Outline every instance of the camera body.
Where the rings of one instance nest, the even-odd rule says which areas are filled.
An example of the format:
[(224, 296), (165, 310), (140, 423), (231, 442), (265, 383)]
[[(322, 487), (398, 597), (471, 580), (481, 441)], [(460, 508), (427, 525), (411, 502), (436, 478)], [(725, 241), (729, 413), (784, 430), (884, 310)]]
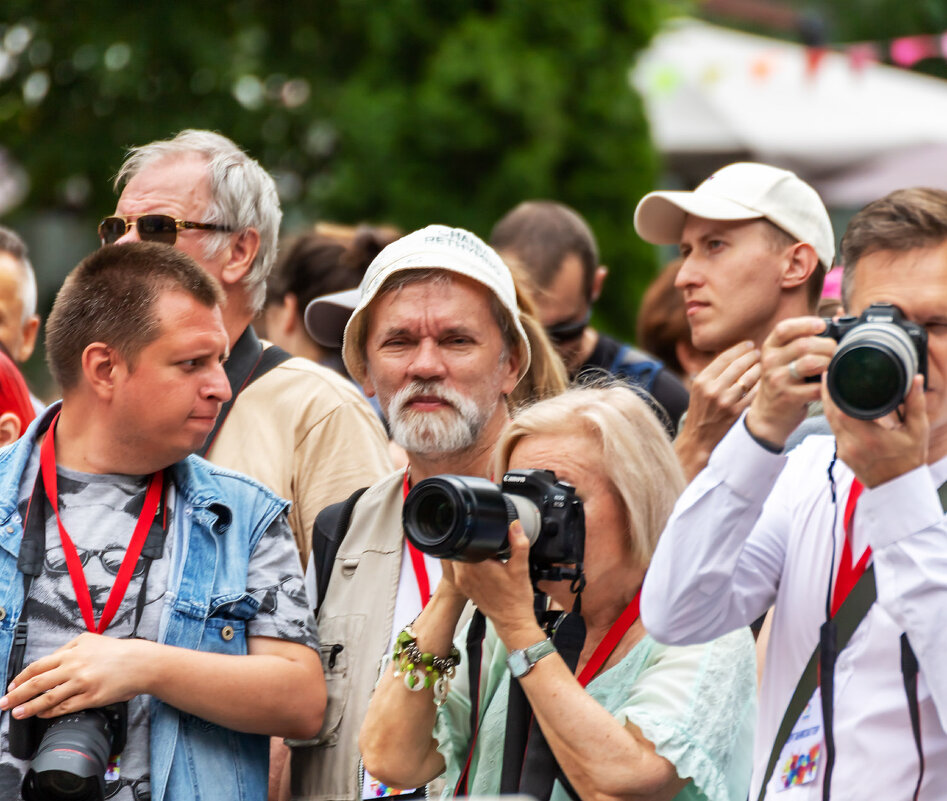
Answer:
[(127, 702), (119, 702), (98, 708), (79, 711), (53, 718), (43, 719), (33, 716), (23, 719), (11, 718), (9, 728), (9, 748), (11, 755), (19, 759), (32, 761), (23, 783), (22, 794), (25, 801), (45, 801), (49, 799), (104, 798), (104, 779), (110, 756), (123, 752), (127, 736)]
[(585, 534), (584, 509), (572, 486), (557, 479), (553, 471), (538, 469), (508, 470), (499, 486), (483, 478), (452, 475), (437, 476), (421, 481), (409, 493), (403, 506), (403, 523), (407, 538), (419, 550), (433, 556), (471, 562), (482, 561), (488, 558), (506, 558), (509, 554), (508, 528), (513, 519), (519, 519), (531, 544), (529, 559), (531, 579), (535, 582), (541, 580), (564, 580), (581, 581), (584, 556)]
[(845, 414), (858, 419), (870, 420), (879, 418), (897, 409), (908, 393), (915, 375), (922, 374), (926, 388), (928, 356), (926, 329), (906, 319), (899, 307), (888, 303), (876, 303), (869, 306), (859, 317), (847, 316), (834, 320), (826, 319), (826, 329), (820, 336), (833, 338), (840, 344), (826, 371), (826, 382), (831, 398)]

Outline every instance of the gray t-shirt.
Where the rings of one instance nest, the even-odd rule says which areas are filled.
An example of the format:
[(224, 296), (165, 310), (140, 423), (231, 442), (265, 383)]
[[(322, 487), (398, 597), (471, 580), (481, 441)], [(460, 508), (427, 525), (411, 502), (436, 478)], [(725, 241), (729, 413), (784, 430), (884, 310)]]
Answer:
[[(97, 623), (100, 618), (144, 502), (149, 477), (87, 474), (61, 468), (57, 469), (60, 517), (82, 560)], [(285, 515), (280, 515), (265, 533), (250, 558), (246, 588), (262, 601), (258, 614), (247, 623), (247, 636), (271, 637), (317, 647), (315, 626), (302, 584), (296, 548)], [(55, 650), (86, 631), (66, 564), (55, 515), (47, 507), (46, 552), (42, 574), (33, 580), (28, 607), (29, 633), (24, 666)], [(172, 560), (174, 526), (170, 511), (174, 508), (173, 489), (169, 496), (168, 532), (161, 557), (152, 560), (144, 590), (144, 607), (135, 632), (135, 611), (142, 588), (144, 560), (140, 560), (119, 608), (105, 635), (118, 638), (134, 636), (157, 641), (164, 598), (168, 591), (168, 573)], [(149, 696), (137, 696), (128, 703), (128, 740), (119, 762), (107, 775), (106, 797), (118, 801), (146, 801), (149, 797)], [(8, 745), (9, 713), (0, 717), (0, 799), (19, 799), (20, 787), (29, 763), (12, 758)], [(40, 463), (37, 448), (20, 483), (20, 513), (24, 517)]]

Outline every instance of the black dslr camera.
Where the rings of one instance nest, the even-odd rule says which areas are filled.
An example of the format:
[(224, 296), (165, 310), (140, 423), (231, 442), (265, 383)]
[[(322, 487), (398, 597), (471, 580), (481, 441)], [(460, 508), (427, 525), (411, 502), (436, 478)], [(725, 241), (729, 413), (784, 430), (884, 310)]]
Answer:
[(403, 506), (403, 524), (408, 539), (416, 548), (432, 556), (470, 562), (482, 561), (489, 558), (506, 558), (509, 554), (508, 527), (518, 517), (531, 544), (529, 560), (531, 580), (572, 580), (576, 591), (581, 588), (585, 538), (584, 510), (571, 485), (557, 480), (553, 471), (537, 469), (507, 471), (500, 486), (482, 478), (452, 475), (443, 475), (422, 480), (409, 493)]
[(904, 400), (917, 373), (922, 374), (927, 387), (927, 335), (925, 329), (905, 319), (899, 307), (887, 303), (874, 303), (858, 317), (848, 316), (826, 321), (826, 330), (820, 335), (835, 339), (840, 344), (827, 369), (827, 387), (833, 400), (844, 413), (851, 417), (866, 420), (879, 418), (895, 410)]
[(105, 788), (104, 778), (110, 757), (124, 750), (127, 734), (127, 702), (119, 702), (99, 708), (84, 710), (49, 719), (42, 719), (34, 716), (19, 720), (11, 717), (9, 728), (9, 749), (12, 756), (32, 762), (22, 785), (22, 796), (25, 801), (98, 801), (104, 798)]

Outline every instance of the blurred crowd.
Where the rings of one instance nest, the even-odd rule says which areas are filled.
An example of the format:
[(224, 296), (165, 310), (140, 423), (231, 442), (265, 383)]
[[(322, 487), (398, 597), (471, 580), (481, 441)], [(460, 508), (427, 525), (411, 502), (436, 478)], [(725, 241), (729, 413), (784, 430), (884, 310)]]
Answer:
[[(0, 226), (0, 546), (0, 636), (7, 688), (0, 700), (0, 798), (317, 800), (450, 795), (667, 799), (947, 798), (947, 640), (938, 619), (947, 609), (947, 192), (909, 187), (867, 205), (838, 240), (819, 194), (792, 172), (756, 162), (728, 164), (691, 191), (652, 191), (639, 202), (627, 235), (680, 249), (646, 290), (637, 315), (636, 345), (595, 327), (594, 304), (610, 289), (594, 233), (579, 211), (553, 199), (516, 199), (485, 239), (440, 219), (419, 230), (322, 222), (280, 241), (281, 209), (272, 176), (220, 133), (190, 130), (130, 149), (116, 179), (116, 210), (99, 224), (100, 247), (71, 271), (41, 326), (33, 265), (19, 235)], [(41, 332), (59, 399), (47, 405), (31, 395), (21, 371)]]

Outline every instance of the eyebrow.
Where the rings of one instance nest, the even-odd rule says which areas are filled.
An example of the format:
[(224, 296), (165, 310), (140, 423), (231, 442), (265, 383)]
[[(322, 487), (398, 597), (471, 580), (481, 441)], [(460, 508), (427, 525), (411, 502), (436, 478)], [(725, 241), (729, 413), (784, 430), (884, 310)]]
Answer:
[[(477, 333), (474, 329), (464, 326), (452, 326), (439, 331), (438, 336), (446, 336), (463, 335), (477, 338)], [(407, 326), (394, 326), (380, 333), (381, 338), (396, 336), (416, 336), (415, 332)]]

